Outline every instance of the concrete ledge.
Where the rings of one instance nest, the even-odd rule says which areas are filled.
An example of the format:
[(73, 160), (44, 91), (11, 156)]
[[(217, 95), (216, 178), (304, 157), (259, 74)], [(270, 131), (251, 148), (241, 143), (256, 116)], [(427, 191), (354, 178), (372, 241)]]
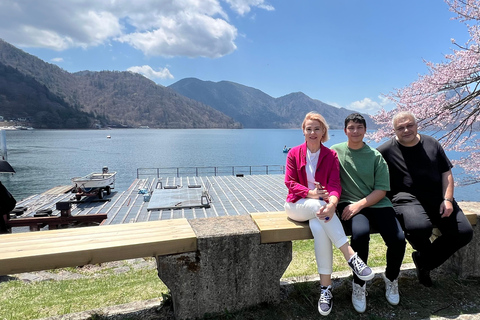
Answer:
[(164, 282), (171, 291), (175, 315), (176, 319), (201, 318), (207, 313), (214, 313), (238, 310), (264, 302), (271, 302), (276, 303), (280, 301), (280, 280), (292, 258), (292, 246), (290, 241), (272, 244), (261, 244), (259, 231), (250, 216), (233, 216), (226, 217), (189, 220), (197, 236), (198, 252), (157, 257), (157, 266), (159, 278)]
[[(459, 250), (453, 255), (443, 264), (438, 269), (443, 272), (456, 274), (461, 278), (476, 277), (480, 277), (480, 225), (478, 221), (480, 217), (480, 208), (477, 203), (469, 202), (471, 203), (459, 203), (460, 206), (465, 213), (471, 224), (474, 230), (471, 242)], [(438, 230), (435, 231), (439, 234)]]

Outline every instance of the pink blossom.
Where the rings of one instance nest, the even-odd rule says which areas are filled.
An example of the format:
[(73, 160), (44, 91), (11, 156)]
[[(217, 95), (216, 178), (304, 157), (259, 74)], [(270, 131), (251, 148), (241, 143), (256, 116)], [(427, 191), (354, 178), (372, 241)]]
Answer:
[(450, 39), (458, 47), (445, 57), (445, 61), (441, 63), (425, 62), (428, 69), (428, 74), (422, 75), (414, 82), (387, 95), (396, 105), (395, 109), (388, 111), (382, 109), (372, 118), (381, 127), (369, 137), (377, 141), (394, 135), (391, 120), (395, 113), (406, 110), (411, 111), (417, 117), (420, 131), (440, 134), (440, 141), (445, 149), (460, 152), (466, 154), (459, 160), (453, 161), (455, 165), (462, 167), (465, 175), (461, 180), (461, 184), (480, 183), (480, 141), (473, 132), (480, 129), (480, 27), (476, 25), (480, 20), (480, 0), (445, 0), (451, 9), (456, 15), (453, 19), (460, 21), (468, 28), (470, 38), (463, 46)]

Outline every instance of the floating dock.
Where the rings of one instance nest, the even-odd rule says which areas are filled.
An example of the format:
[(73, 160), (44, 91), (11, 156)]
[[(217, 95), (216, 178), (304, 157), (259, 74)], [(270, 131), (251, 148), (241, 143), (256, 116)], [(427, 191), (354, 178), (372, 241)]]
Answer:
[[(110, 195), (105, 195), (103, 199), (91, 197), (85, 197), (76, 202), (75, 194), (70, 192), (71, 186), (62, 186), (51, 189), (41, 194), (31, 196), (17, 203), (17, 207), (24, 207), (25, 211), (20, 217), (32, 217), (40, 210), (51, 209), (53, 217), (60, 215), (60, 211), (56, 209), (56, 202), (71, 202), (71, 216), (104, 213), (108, 217), (102, 225), (129, 223), (181, 218), (191, 219), (249, 214), (255, 212), (282, 211), (287, 192), (283, 174), (268, 174), (266, 175), (251, 175), (225, 176), (149, 178), (135, 179), (127, 190), (118, 192), (113, 189)], [(28, 231), (28, 228), (13, 228), (12, 232), (19, 232)]]

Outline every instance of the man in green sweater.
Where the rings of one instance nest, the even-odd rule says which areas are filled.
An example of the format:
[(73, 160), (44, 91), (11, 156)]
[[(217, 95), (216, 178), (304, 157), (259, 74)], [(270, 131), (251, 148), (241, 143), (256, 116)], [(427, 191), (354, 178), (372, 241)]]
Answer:
[[(344, 131), (348, 138), (347, 142), (336, 144), (330, 148), (337, 152), (340, 165), (340, 172), (342, 191), (337, 210), (346, 232), (351, 232), (351, 245), (364, 262), (368, 261), (370, 233), (371, 226), (380, 233), (387, 247), (386, 258), (386, 270), (383, 276), (386, 286), (386, 300), (393, 305), (397, 305), (400, 299), (397, 280), (404, 255), (406, 243), (404, 234), (398, 221), (391, 202), (386, 196), (386, 192), (390, 190), (390, 184), (388, 166), (380, 153), (366, 144), (363, 140), (366, 132), (366, 121), (362, 115), (355, 113), (348, 116), (345, 120)], [(352, 303), (356, 311), (362, 314), (366, 309), (366, 283), (354, 275), (352, 295)]]

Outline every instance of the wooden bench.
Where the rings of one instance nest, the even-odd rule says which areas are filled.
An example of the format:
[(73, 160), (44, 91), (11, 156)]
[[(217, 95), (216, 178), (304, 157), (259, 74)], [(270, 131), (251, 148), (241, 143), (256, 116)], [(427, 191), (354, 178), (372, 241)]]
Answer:
[(197, 251), (197, 239), (195, 233), (186, 219), (161, 220), (160, 221), (102, 226), (50, 230), (38, 232), (31, 232), (0, 235), (0, 275), (46, 270), (57, 268), (80, 266), (105, 262), (179, 253)]
[[(68, 267), (80, 266), (105, 262), (188, 252), (193, 252), (197, 250), (197, 239), (195, 233), (187, 219), (174, 219), (149, 222), (102, 226), (62, 229), (0, 235), (0, 275)], [(308, 223), (297, 222), (288, 218), (285, 212), (263, 212), (250, 214), (260, 232), (261, 243), (274, 243), (297, 240), (313, 239)], [(475, 213), (464, 211), (466, 216), (472, 225), (476, 225), (477, 217)], [(50, 217), (56, 219), (60, 217)]]
[[(284, 211), (280, 212), (272, 212), (252, 213), (251, 216), (260, 231), (262, 243), (273, 243), (286, 241), (299, 240), (314, 239), (307, 222), (299, 222), (289, 219), (286, 213)], [(475, 226), (477, 222), (477, 216), (475, 213), (463, 210), (465, 215), (472, 226)]]

